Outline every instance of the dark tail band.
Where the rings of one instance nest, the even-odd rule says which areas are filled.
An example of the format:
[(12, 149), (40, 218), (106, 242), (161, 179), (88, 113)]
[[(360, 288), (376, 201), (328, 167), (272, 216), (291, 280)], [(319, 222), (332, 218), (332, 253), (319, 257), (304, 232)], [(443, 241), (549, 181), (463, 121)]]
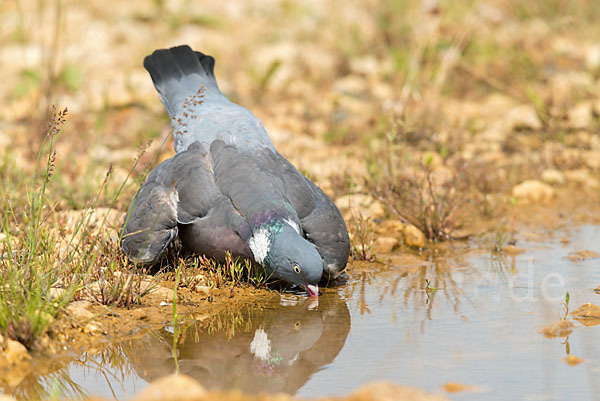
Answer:
[(144, 59), (144, 67), (150, 74), (155, 86), (159, 86), (164, 81), (170, 79), (174, 79), (178, 80), (187, 75), (194, 74), (199, 74), (207, 78), (208, 80), (215, 81), (214, 72), (215, 61), (213, 57), (194, 51), (187, 44), (169, 49), (160, 49), (155, 51)]

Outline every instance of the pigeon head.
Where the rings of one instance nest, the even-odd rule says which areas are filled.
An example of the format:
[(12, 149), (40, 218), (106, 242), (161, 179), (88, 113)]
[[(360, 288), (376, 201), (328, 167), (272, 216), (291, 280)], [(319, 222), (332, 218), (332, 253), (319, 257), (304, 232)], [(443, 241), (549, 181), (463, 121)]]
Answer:
[(249, 242), (249, 246), (257, 262), (264, 266), (270, 276), (305, 288), (309, 295), (313, 297), (318, 297), (318, 285), (323, 273), (323, 261), (314, 245), (301, 236), (293, 227), (283, 221), (276, 221), (264, 225), (255, 232)]

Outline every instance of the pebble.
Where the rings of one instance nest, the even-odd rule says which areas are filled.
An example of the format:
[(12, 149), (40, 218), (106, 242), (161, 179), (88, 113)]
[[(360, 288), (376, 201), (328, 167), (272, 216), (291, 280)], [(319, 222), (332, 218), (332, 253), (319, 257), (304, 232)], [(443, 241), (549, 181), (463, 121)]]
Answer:
[(379, 201), (375, 200), (372, 196), (364, 194), (347, 194), (336, 199), (335, 204), (342, 211), (353, 210), (361, 213), (364, 218), (379, 218), (384, 216), (385, 212), (383, 205)]
[(137, 320), (144, 320), (148, 319), (149, 315), (147, 310), (144, 308), (141, 308), (133, 310), (131, 312), (132, 317)]
[(360, 389), (354, 392), (348, 399), (351, 400), (358, 400), (373, 401), (377, 400), (386, 401), (402, 400), (427, 401), (446, 401), (449, 399), (442, 395), (428, 393), (420, 389), (406, 386), (402, 386), (389, 382), (376, 382), (364, 386)]
[(543, 126), (540, 120), (534, 107), (533, 106), (524, 104), (516, 107), (510, 110), (507, 116), (507, 121), (509, 125), (513, 130), (518, 129), (540, 130)]
[(199, 293), (202, 293), (206, 295), (210, 295), (211, 291), (211, 289), (209, 286), (203, 285), (198, 285), (196, 286), (195, 287), (195, 291)]
[(399, 243), (398, 239), (391, 237), (378, 237), (374, 242), (371, 248), (373, 252), (378, 253), (390, 253)]
[(579, 262), (587, 259), (596, 258), (600, 256), (597, 252), (589, 250), (579, 250), (581, 251), (572, 252), (566, 257), (569, 259), (575, 262)]
[(25, 361), (30, 361), (31, 357), (24, 345), (17, 341), (8, 339), (6, 341), (4, 352), (4, 356), (7, 362), (12, 365), (17, 365)]
[(593, 104), (590, 102), (581, 102), (576, 105), (568, 111), (568, 117), (570, 124), (573, 128), (585, 128), (591, 126), (593, 122)]
[(518, 255), (526, 252), (526, 250), (525, 249), (519, 248), (513, 245), (508, 245), (502, 248), (502, 250), (506, 253), (510, 255)]
[(600, 181), (594, 177), (592, 177), (587, 169), (576, 169), (572, 170), (568, 170), (563, 173), (567, 181), (568, 182), (578, 184), (582, 186), (583, 188), (592, 190), (600, 188)]
[(94, 317), (93, 313), (87, 309), (92, 303), (88, 301), (77, 301), (69, 304), (66, 308), (75, 320), (80, 321), (80, 322), (90, 320)]
[(554, 189), (547, 184), (536, 180), (527, 180), (513, 187), (512, 194), (519, 200), (524, 201), (527, 203), (550, 203), (554, 195)]
[(571, 316), (573, 316), (585, 319), (600, 319), (600, 307), (591, 303), (587, 303), (582, 305), (578, 308), (570, 313)]
[(541, 179), (546, 183), (552, 185), (563, 185), (567, 182), (563, 173), (555, 169), (547, 169), (542, 172)]
[(575, 366), (581, 363), (585, 362), (585, 359), (580, 358), (573, 355), (570, 355), (564, 358), (563, 357), (563, 361), (567, 363), (567, 364), (571, 366)]
[(153, 296), (160, 298), (161, 302), (161, 304), (164, 302), (169, 304), (172, 303), (173, 299), (173, 290), (157, 285), (157, 286), (151, 289), (150, 292)]
[(596, 170), (600, 169), (600, 151), (594, 150), (592, 151), (586, 151), (582, 153), (583, 160), (587, 167), (591, 169)]
[(403, 232), (403, 237), (405, 244), (412, 247), (423, 248), (425, 247), (427, 240), (423, 232), (413, 225), (405, 225)]
[(92, 323), (90, 322), (84, 326), (83, 331), (84, 333), (92, 335), (97, 335), (102, 333), (103, 332), (103, 328), (97, 323)]
[(31, 363), (31, 356), (23, 344), (17, 341), (11, 340), (6, 340), (4, 351), (4, 359), (11, 368), (3, 372), (2, 377), (2, 382), (7, 384), (11, 387), (15, 387), (21, 384), (29, 375), (33, 366)]
[(202, 385), (192, 378), (183, 374), (173, 374), (154, 381), (141, 391), (134, 397), (129, 400), (134, 401), (142, 401), (155, 400), (170, 401), (198, 399), (203, 399), (208, 393)]
[(389, 219), (383, 221), (377, 225), (377, 231), (384, 236), (388, 236), (401, 237), (406, 224), (398, 220), (393, 219)]
[(544, 336), (549, 338), (556, 337), (563, 337), (567, 336), (571, 334), (575, 326), (573, 322), (566, 320), (559, 320), (548, 325), (542, 328), (541, 331)]
[(585, 64), (587, 69), (593, 71), (597, 70), (600, 66), (600, 44), (588, 44), (585, 49)]
[(456, 382), (449, 382), (443, 385), (444, 392), (445, 391), (450, 393), (454, 393), (466, 391), (473, 391), (477, 389), (476, 387)]

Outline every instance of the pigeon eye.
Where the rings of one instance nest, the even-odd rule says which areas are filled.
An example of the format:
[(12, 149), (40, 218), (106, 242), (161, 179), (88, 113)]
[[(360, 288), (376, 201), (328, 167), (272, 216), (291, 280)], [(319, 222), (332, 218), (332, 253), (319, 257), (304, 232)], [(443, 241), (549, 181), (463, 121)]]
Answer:
[(301, 268), (297, 265), (294, 265), (293, 268), (294, 271), (298, 274), (302, 273), (301, 272)]

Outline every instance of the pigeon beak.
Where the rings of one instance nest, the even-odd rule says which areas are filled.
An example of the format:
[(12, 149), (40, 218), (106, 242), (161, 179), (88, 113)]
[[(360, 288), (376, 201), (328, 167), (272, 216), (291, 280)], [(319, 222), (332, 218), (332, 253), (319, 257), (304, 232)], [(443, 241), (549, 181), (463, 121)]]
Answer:
[(318, 298), (319, 294), (318, 289), (318, 285), (313, 285), (305, 283), (305, 288), (310, 297), (317, 298)]

